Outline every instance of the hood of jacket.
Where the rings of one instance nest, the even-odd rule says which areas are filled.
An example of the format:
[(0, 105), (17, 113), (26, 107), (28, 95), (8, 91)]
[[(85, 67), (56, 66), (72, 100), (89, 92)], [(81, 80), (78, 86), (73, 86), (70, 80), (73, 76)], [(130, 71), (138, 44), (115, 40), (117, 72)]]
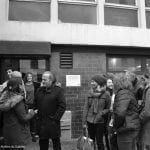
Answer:
[(14, 107), (20, 102), (22, 101), (24, 97), (20, 94), (7, 91), (5, 91), (1, 94), (0, 99), (0, 110), (3, 111), (7, 111)]

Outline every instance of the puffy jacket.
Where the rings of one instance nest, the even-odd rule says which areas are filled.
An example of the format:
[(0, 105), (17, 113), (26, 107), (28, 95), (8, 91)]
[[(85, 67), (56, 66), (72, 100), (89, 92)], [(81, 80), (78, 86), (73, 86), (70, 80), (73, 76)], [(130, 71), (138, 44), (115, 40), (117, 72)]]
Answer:
[[(28, 121), (30, 119), (34, 116), (33, 115), (26, 112), (25, 105), (23, 100), (23, 96), (19, 94), (10, 93), (6, 91), (2, 93), (2, 94), (0, 97), (0, 102), (1, 100), (0, 106), (0, 110), (3, 111), (3, 135), (5, 139), (7, 144), (16, 145), (27, 145), (31, 143), (31, 138)], [(6, 102), (5, 100), (6, 98)]]
[(133, 92), (126, 89), (123, 89), (118, 91), (115, 97), (114, 108), (114, 126), (117, 130), (119, 132), (127, 131), (132, 130), (139, 130), (140, 126), (140, 121), (138, 111), (138, 105), (134, 95), (135, 94), (131, 93)]

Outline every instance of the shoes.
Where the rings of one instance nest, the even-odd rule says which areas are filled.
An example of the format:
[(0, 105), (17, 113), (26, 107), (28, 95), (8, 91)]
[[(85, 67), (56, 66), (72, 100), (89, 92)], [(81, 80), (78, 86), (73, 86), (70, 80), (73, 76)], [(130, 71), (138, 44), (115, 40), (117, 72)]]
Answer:
[(33, 135), (32, 138), (32, 142), (36, 142), (39, 138), (39, 136), (37, 135)]

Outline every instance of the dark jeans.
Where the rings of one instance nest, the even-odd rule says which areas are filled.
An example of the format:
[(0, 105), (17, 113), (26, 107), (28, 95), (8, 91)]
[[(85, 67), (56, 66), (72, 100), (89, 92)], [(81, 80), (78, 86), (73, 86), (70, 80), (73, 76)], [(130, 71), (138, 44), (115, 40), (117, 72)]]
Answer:
[(117, 137), (117, 141), (119, 150), (136, 150), (136, 142), (138, 134), (138, 131), (129, 131), (122, 133), (118, 133)]
[(87, 123), (88, 127), (88, 132), (89, 136), (94, 142), (95, 144), (95, 140), (96, 141), (98, 149), (99, 150), (104, 150), (103, 135), (104, 137), (104, 123), (99, 123), (95, 124), (87, 122), (89, 123)]
[(110, 150), (110, 147), (108, 134), (107, 124), (105, 124), (105, 125), (104, 129), (105, 127), (104, 133), (105, 141), (107, 150)]
[[(48, 150), (49, 146), (49, 139), (41, 139), (39, 140), (40, 150)], [(61, 148), (60, 137), (56, 137), (58, 138), (52, 138), (53, 150), (61, 150)]]

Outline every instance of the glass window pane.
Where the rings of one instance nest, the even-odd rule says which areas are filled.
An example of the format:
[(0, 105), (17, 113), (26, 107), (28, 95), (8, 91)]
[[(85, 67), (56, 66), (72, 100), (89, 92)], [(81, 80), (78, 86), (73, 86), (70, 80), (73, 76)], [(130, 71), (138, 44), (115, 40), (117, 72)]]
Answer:
[(120, 4), (127, 5), (135, 5), (135, 0), (105, 0), (105, 2), (110, 3)]
[(9, 20), (24, 21), (49, 21), (50, 19), (50, 3), (46, 2), (39, 2), (23, 1), (16, 1), (10, 0), (9, 7)]
[(147, 28), (150, 28), (150, 11), (146, 11), (146, 22)]
[(134, 71), (132, 70), (137, 71), (141, 71), (141, 61), (140, 59), (130, 58), (108, 58), (108, 70), (111, 71), (123, 71), (127, 70)]
[(149, 71), (150, 73), (150, 59), (146, 59), (146, 67), (147, 71)]
[(60, 22), (69, 23), (77, 23), (92, 24), (96, 24), (97, 22), (96, 6), (88, 5), (83, 5), (67, 4), (59, 4), (58, 13), (58, 17)]
[(31, 61), (30, 65), (32, 69), (38, 69), (38, 60), (31, 60)]
[(105, 25), (114, 25), (121, 26), (134, 27), (138, 27), (138, 19), (137, 10), (126, 9), (116, 8), (105, 7), (104, 12), (105, 21)]
[(150, 7), (150, 0), (145, 0), (145, 5), (146, 7)]
[(20, 59), (20, 71), (22, 72), (23, 76), (28, 72), (34, 73), (33, 74), (34, 80), (41, 82), (39, 81), (41, 81), (41, 77), (44, 71), (46, 71), (46, 60), (44, 59), (35, 60), (33, 59)]
[(38, 60), (38, 68), (41, 69), (46, 69), (46, 61), (44, 60)]

